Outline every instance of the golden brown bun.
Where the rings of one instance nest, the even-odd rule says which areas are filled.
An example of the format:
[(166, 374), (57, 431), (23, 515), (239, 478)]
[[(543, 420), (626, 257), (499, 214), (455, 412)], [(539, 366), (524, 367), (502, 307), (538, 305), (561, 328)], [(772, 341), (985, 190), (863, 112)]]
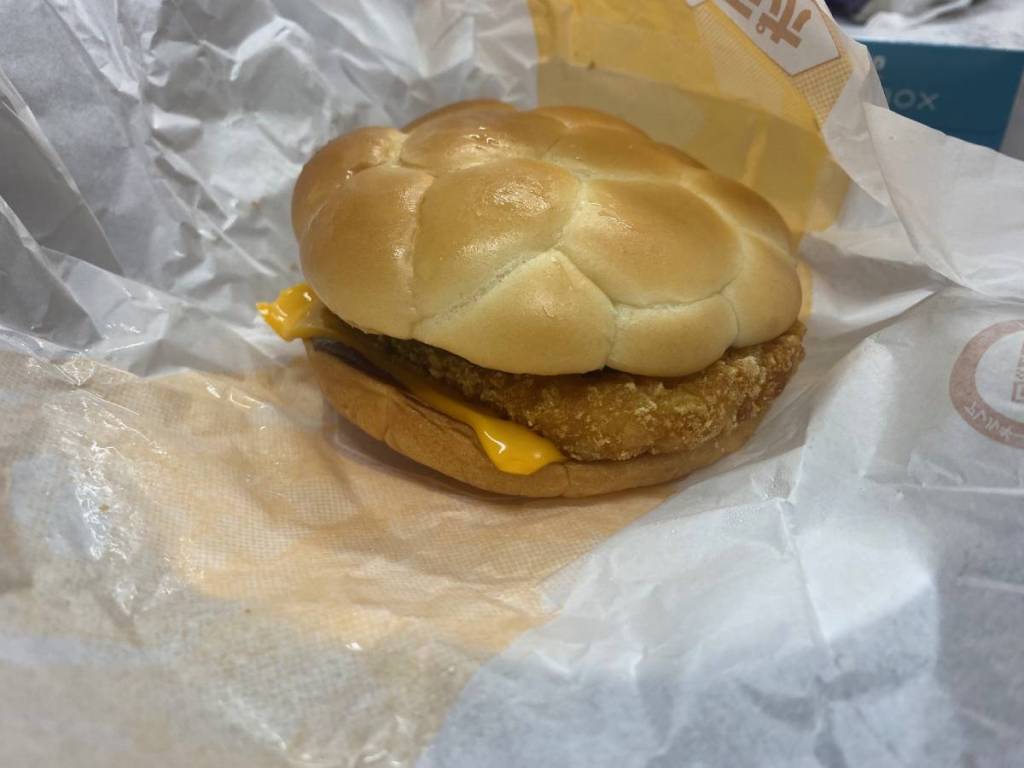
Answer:
[(491, 492), (528, 497), (584, 497), (655, 484), (680, 478), (740, 448), (755, 430), (760, 418), (749, 419), (727, 434), (696, 449), (682, 452), (643, 456), (623, 461), (571, 461), (548, 465), (532, 475), (513, 475), (498, 470), (485, 455), (474, 432), (464, 424), (422, 404), (391, 384), (354, 368), (330, 353), (315, 349), (312, 342), (306, 341), (306, 350), (325, 397), (339, 413), (366, 433), (415, 461), (475, 487)]
[(731, 347), (764, 342), (784, 332), (795, 320), (802, 301), (790, 234), (778, 213), (753, 191), (707, 170), (676, 149), (658, 143), (620, 119), (591, 110), (563, 107), (520, 111), (497, 101), (460, 102), (421, 118), (401, 132), (386, 128), (363, 128), (329, 143), (304, 167), (293, 197), (293, 222), (306, 278), (325, 304), (343, 320), (363, 330), (440, 347), (487, 368), (516, 373), (553, 374), (584, 372), (605, 367), (650, 376), (681, 376), (707, 367)]

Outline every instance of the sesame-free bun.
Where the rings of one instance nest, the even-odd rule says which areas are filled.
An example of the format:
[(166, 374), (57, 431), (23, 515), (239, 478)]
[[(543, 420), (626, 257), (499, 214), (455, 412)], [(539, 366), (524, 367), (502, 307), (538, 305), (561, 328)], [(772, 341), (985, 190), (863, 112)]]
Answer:
[(680, 151), (657, 142), (624, 121), (601, 112), (565, 107), (521, 111), (496, 101), (458, 103), (420, 118), (402, 131), (376, 127), (357, 130), (328, 144), (305, 166), (294, 190), (292, 217), (306, 280), (332, 312), (363, 331), (419, 341), (450, 351), (484, 367), (513, 373), (556, 374), (585, 372), (606, 367), (649, 376), (682, 376), (709, 366), (731, 346), (745, 346), (773, 339), (794, 324), (802, 300), (790, 232), (773, 207), (744, 186), (709, 171)]
[(743, 446), (760, 422), (760, 416), (743, 421), (735, 429), (692, 450), (661, 454), (647, 454), (624, 461), (567, 461), (548, 465), (530, 475), (509, 474), (497, 469), (483, 451), (475, 434), (469, 427), (422, 403), (382, 378), (367, 373), (307, 341), (306, 350), (324, 396), (335, 410), (364, 432), (411, 459), (479, 489), (502, 494), (527, 497), (585, 497), (662, 483), (680, 478), (708, 465)]

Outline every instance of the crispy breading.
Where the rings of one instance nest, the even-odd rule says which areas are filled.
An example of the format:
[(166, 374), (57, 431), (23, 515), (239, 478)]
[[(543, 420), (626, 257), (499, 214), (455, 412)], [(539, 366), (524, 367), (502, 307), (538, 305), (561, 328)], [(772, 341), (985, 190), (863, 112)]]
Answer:
[(511, 420), (528, 426), (557, 444), (564, 453), (577, 460), (623, 460), (650, 453), (654, 454), (693, 449), (735, 428), (739, 424), (760, 415), (781, 392), (805, 354), (801, 343), (804, 327), (799, 322), (771, 342), (726, 351), (722, 358), (703, 370), (681, 378), (643, 377), (608, 369), (588, 373), (551, 376), (506, 373), (479, 367), (456, 355), (419, 342), (379, 336), (369, 338), (388, 351), (458, 391), (468, 399), (485, 404)]

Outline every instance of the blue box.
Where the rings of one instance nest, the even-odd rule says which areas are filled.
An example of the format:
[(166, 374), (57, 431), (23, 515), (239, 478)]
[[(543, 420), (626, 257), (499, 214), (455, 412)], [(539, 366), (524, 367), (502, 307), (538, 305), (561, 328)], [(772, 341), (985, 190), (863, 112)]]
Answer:
[(880, 76), (891, 109), (956, 137), (1024, 158), (1024, 51), (910, 42), (896, 42), (867, 39), (861, 41), (868, 47)]

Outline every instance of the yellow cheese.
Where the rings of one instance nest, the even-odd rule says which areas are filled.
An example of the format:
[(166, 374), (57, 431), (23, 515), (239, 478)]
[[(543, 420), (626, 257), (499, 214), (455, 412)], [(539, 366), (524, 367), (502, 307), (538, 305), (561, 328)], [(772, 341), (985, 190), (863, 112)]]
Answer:
[(436, 381), (400, 361), (390, 358), (360, 338), (360, 334), (341, 324), (328, 312), (307, 284), (298, 284), (282, 291), (275, 301), (258, 305), (259, 313), (283, 340), (323, 338), (336, 340), (357, 351), (376, 367), (389, 374), (418, 399), (426, 404), (473, 429), (486, 455), (499, 470), (512, 474), (530, 475), (550, 463), (564, 461), (565, 457), (552, 442), (520, 425), (492, 414), (480, 406), (468, 402)]

